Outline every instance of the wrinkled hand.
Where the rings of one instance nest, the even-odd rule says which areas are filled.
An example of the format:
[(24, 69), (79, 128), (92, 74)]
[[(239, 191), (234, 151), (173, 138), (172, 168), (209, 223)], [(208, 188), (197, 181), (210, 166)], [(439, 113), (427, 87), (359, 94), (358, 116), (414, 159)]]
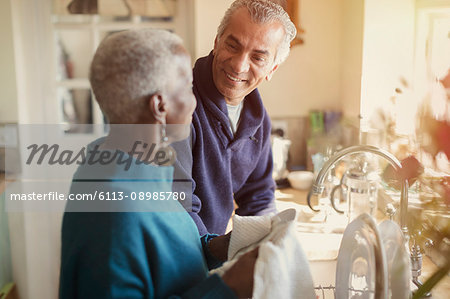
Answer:
[(227, 260), (228, 258), (228, 249), (231, 235), (230, 231), (228, 234), (220, 236), (214, 238), (209, 241), (208, 246), (209, 251), (214, 257), (223, 262)]
[(236, 293), (239, 298), (251, 298), (253, 293), (254, 273), (255, 264), (258, 256), (259, 247), (258, 247), (240, 257), (236, 263), (224, 274), (222, 278), (225, 283)]

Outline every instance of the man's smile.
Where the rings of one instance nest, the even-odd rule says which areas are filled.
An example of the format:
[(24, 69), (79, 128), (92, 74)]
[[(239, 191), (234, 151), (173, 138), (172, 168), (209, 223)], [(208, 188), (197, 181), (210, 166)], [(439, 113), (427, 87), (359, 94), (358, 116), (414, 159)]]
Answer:
[(231, 80), (231, 81), (238, 82), (244, 82), (248, 80), (246, 80), (235, 77), (231, 75), (225, 71), (224, 72), (227, 78)]

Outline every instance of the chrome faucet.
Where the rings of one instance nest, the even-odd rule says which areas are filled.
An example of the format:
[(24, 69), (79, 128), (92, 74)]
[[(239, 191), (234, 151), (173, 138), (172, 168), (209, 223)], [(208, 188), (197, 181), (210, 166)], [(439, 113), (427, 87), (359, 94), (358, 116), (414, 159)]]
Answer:
[[(319, 172), (308, 194), (307, 199), (308, 206), (313, 210), (318, 211), (311, 206), (311, 195), (320, 195), (324, 190), (324, 181), (328, 172), (332, 166), (348, 155), (358, 153), (370, 153), (375, 154), (384, 158), (393, 166), (396, 171), (399, 171), (402, 167), (400, 161), (393, 155), (387, 151), (374, 146), (366, 145), (359, 145), (346, 148), (336, 153), (326, 161), (322, 168)], [(406, 240), (409, 240), (407, 224), (408, 196), (408, 182), (405, 178), (402, 183), (399, 212), (400, 214), (400, 226), (404, 234)], [(332, 200), (332, 204), (334, 207), (334, 203)]]
[[(323, 184), (329, 170), (339, 161), (348, 155), (358, 153), (372, 153), (384, 158), (394, 167), (395, 171), (399, 171), (402, 167), (400, 161), (392, 154), (382, 149), (373, 146), (365, 145), (359, 145), (346, 148), (333, 155), (330, 159), (326, 161), (322, 168), (319, 172), (308, 194), (307, 199), (308, 206), (313, 210), (318, 211), (311, 206), (311, 198), (312, 194), (319, 195), (325, 190)], [(408, 199), (408, 181), (406, 178), (402, 183), (400, 202), (400, 224), (404, 237), (405, 244), (408, 244), (410, 238), (407, 225)], [(422, 263), (421, 247), (413, 240), (414, 244), (410, 250), (411, 266), (412, 276), (414, 284), (418, 287), (423, 284), (418, 279), (421, 273)], [(387, 207), (391, 211), (388, 213), (392, 219), (394, 212), (393, 207)], [(428, 292), (425, 296), (426, 298), (432, 295)], [(331, 202), (334, 208), (334, 202), (331, 197)]]

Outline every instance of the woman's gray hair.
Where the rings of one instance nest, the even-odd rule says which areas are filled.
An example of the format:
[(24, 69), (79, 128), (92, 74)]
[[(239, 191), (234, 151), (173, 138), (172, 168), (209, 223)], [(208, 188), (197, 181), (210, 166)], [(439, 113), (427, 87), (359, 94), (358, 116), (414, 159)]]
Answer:
[(284, 39), (279, 46), (274, 62), (274, 64), (281, 64), (289, 55), (291, 41), (295, 38), (297, 31), (295, 26), (290, 19), (289, 15), (286, 12), (281, 6), (273, 1), (267, 0), (235, 0), (226, 12), (217, 30), (217, 37), (219, 40), (226, 28), (229, 24), (231, 17), (235, 11), (242, 7), (246, 7), (253, 21), (253, 22), (262, 24), (274, 21), (280, 22), (283, 26), (285, 33)]
[(149, 111), (143, 98), (162, 90), (172, 76), (174, 56), (179, 55), (182, 48), (182, 40), (176, 35), (165, 30), (149, 29), (140, 29), (119, 32), (111, 35), (104, 39), (98, 47), (91, 64), (89, 78), (93, 92), (101, 109), (111, 123), (137, 123), (143, 114)]

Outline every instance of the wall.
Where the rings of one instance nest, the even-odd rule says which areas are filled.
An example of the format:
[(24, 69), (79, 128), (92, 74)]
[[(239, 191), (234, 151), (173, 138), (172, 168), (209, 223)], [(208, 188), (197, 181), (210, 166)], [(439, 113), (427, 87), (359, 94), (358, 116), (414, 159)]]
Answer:
[(260, 89), (264, 102), (269, 113), (273, 117), (281, 117), (304, 116), (312, 109), (341, 109), (340, 92), (340, 68), (342, 25), (342, 0), (301, 0), (299, 8), (300, 12), (300, 22), (305, 31), (303, 36), (305, 43), (292, 48), (290, 56), (279, 68), (271, 81), (263, 83)]
[(362, 68), (364, 16), (364, 1), (358, 0), (343, 0), (342, 37), (341, 49), (342, 53), (340, 64), (340, 75), (341, 93), (340, 95), (342, 107), (346, 116), (351, 119), (356, 120), (360, 114), (361, 84)]
[(213, 0), (194, 0), (194, 27), (195, 37), (193, 57), (194, 61), (200, 57), (206, 56), (213, 48), (217, 29), (224, 14), (227, 9), (234, 0), (219, 0), (221, 1)]
[(17, 105), (17, 95), (16, 88), (14, 56), (11, 6), (10, 0), (0, 1), (0, 35), (1, 39), (0, 56), (0, 65), (2, 66), (0, 69), (0, 88), (1, 92), (0, 101), (0, 123), (11, 122), (17, 122), (18, 118)]
[(54, 108), (55, 104), (53, 100), (52, 92), (53, 88), (52, 81), (42, 74), (51, 74), (51, 66), (53, 62), (48, 59), (48, 53), (53, 50), (47, 46), (52, 44), (53, 37), (49, 32), (50, 22), (46, 22), (50, 17), (50, 1), (46, 0), (9, 0), (11, 1), (14, 42), (15, 64), (16, 73), (18, 118), (20, 123), (54, 123), (54, 119), (57, 119), (57, 114)]

